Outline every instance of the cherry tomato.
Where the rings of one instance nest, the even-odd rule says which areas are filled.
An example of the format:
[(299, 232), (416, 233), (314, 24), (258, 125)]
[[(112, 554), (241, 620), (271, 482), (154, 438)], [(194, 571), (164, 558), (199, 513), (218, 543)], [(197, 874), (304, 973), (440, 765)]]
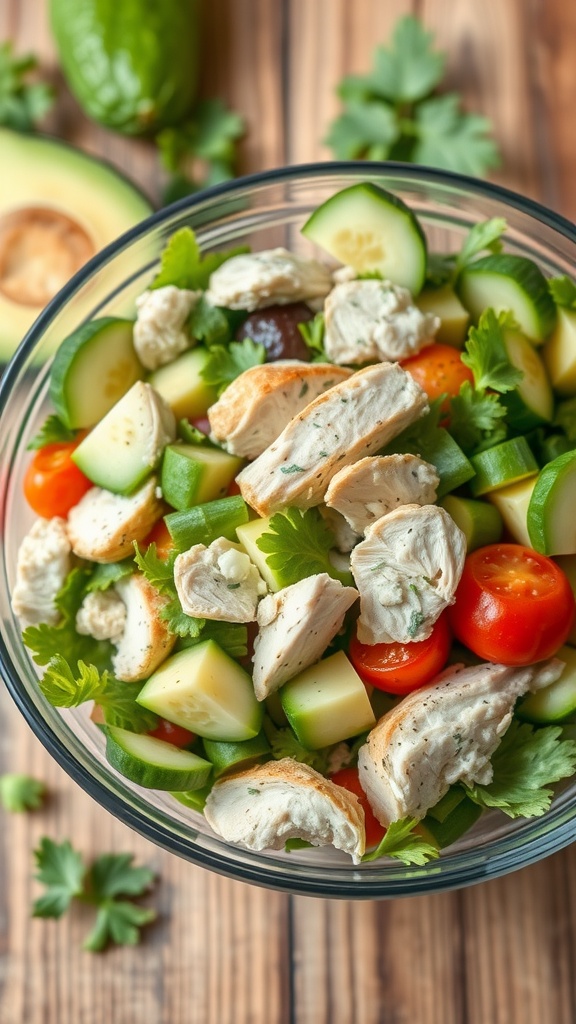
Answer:
[(178, 747), (183, 748), (189, 746), (196, 738), (194, 733), (186, 729), (161, 717), (155, 729), (150, 731), (148, 735), (172, 744)]
[(159, 558), (165, 560), (174, 548), (174, 542), (163, 519), (160, 519), (155, 525), (141, 544), (144, 549), (152, 543), (156, 543), (156, 551)]
[[(435, 399), (446, 393), (449, 397), (458, 395), (461, 386), (466, 380), (473, 384), (473, 376), (471, 371), (462, 361), (460, 352), (456, 349), (449, 345), (434, 343), (424, 348), (417, 354), (402, 361), (403, 368), (409, 372), (426, 393), (430, 399)], [(442, 406), (443, 411), (449, 411), (449, 398)]]
[(228, 496), (238, 495), (241, 494), (241, 490), (235, 478), (230, 483), (226, 492)]
[(385, 827), (380, 824), (374, 814), (359, 779), (358, 768), (348, 767), (335, 772), (331, 777), (331, 781), (357, 796), (364, 811), (366, 835), (366, 847), (370, 848), (378, 845), (382, 839), (386, 831)]
[(211, 426), (208, 417), (197, 417), (191, 421), (192, 425), (198, 430), (207, 436), (211, 433)]
[(549, 558), (519, 544), (500, 543), (479, 548), (468, 556), (456, 594), (456, 602), (448, 611), (455, 637), (486, 661), (513, 665), (527, 665), (550, 657), (564, 644), (571, 630), (576, 611), (574, 597), (568, 580), (563, 571)]
[(77, 504), (87, 491), (93, 487), (92, 483), (72, 461), (71, 454), (82, 438), (78, 438), (74, 441), (48, 444), (36, 452), (27, 469), (24, 479), (24, 495), (31, 508), (40, 516), (46, 518), (57, 516), (66, 517), (71, 508)]
[(423, 641), (404, 643), (397, 642), (368, 645), (360, 643), (355, 635), (352, 639), (349, 650), (349, 655), (354, 667), (364, 682), (369, 683), (388, 693), (404, 695), (427, 684), (444, 666), (448, 657), (451, 643), (451, 635), (446, 615), (444, 612), (435, 623), (430, 637)]

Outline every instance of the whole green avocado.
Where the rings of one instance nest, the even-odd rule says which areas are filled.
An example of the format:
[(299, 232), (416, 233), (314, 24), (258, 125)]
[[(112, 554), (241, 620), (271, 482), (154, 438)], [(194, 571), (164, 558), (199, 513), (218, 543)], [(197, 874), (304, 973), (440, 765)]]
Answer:
[(198, 0), (50, 0), (51, 23), (63, 71), (71, 89), (87, 115), (105, 126), (130, 135), (150, 134), (182, 121), (190, 112), (196, 96), (198, 73)]

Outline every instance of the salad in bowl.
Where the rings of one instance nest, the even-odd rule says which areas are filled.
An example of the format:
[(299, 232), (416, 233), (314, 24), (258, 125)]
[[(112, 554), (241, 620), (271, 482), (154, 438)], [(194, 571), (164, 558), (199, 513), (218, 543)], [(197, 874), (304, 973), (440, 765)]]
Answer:
[(293, 869), (319, 877), (328, 848), (334, 865), (324, 891), (336, 895), (341, 878), (354, 879), (360, 895), (378, 895), (377, 872), (408, 890), (431, 877), (437, 887), (480, 878), (489, 858), (468, 878), (450, 876), (451, 859), (482, 848), (485, 828), (513, 857), (515, 838), (563, 815), (562, 845), (570, 840), (576, 721), (576, 529), (570, 503), (576, 484), (576, 287), (563, 264), (551, 267), (517, 244), (517, 228), (500, 215), (468, 217), (454, 245), (433, 205), (405, 194), (404, 182), (355, 170), (337, 182), (264, 245), (245, 245), (241, 231), (229, 232), (230, 246), (204, 244), (202, 223), (166, 223), (161, 256), (130, 276), (131, 300), (114, 296), (64, 339), (39, 374), (43, 387), (13, 474), (28, 506), (13, 557), (9, 586), (11, 615), (33, 669), (34, 703), (81, 717), (83, 733), (98, 750), (100, 771), (139, 806), (153, 800), (220, 854), (209, 865), (228, 871), (227, 855), (264, 866), (256, 880), (284, 886)]

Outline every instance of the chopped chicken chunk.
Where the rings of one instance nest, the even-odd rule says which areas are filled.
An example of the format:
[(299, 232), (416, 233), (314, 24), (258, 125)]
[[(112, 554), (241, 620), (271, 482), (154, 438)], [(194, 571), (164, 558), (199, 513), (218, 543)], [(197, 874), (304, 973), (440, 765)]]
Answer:
[(262, 700), (299, 672), (318, 661), (330, 642), (342, 626), (345, 613), (357, 599), (359, 593), (353, 588), (344, 586), (324, 572), (307, 578), (266, 597), (260, 603), (257, 616), (259, 632), (254, 645), (254, 661), (253, 681), (257, 699)]
[(406, 427), (428, 411), (427, 397), (418, 384), (398, 364), (381, 363), (361, 370), (315, 399), (287, 425), (278, 438), (252, 463), (243, 469), (237, 478), (243, 497), (260, 515), (265, 516), (288, 505), (305, 509), (322, 503), (330, 479), (337, 470), (377, 451)]
[(241, 254), (230, 258), (212, 273), (205, 299), (215, 306), (252, 311), (272, 305), (319, 299), (323, 299), (332, 287), (331, 275), (323, 265), (314, 259), (306, 259), (281, 248), (253, 253)]
[(451, 604), (463, 569), (466, 552), (466, 541), (463, 533), (444, 509), (433, 505), (406, 505), (379, 519), (366, 530), (366, 539), (357, 545), (351, 554), (351, 567), (361, 601), (361, 611), (357, 626), (358, 639), (365, 644), (418, 641), (430, 636), (433, 625), (443, 610)]
[(267, 588), (256, 567), (239, 545), (220, 537), (208, 547), (199, 543), (177, 556), (174, 566), (174, 578), (177, 591), (184, 613), (190, 616), (230, 622), (249, 622), (255, 620), (259, 598), (266, 593)]
[(114, 588), (103, 591), (97, 591), (86, 594), (76, 615), (75, 627), (77, 632), (82, 635), (88, 635), (99, 641), (110, 640), (114, 643), (118, 642), (124, 633), (126, 622), (126, 605)]
[(187, 318), (203, 292), (183, 289), (170, 285), (160, 288), (146, 291), (136, 299), (137, 317), (134, 327), (134, 347), (142, 365), (149, 370), (153, 370), (173, 360), (191, 345), (191, 339), (185, 328)]
[(58, 517), (50, 519), (37, 519), (21, 543), (17, 557), (16, 580), (12, 596), (12, 608), (23, 626), (40, 623), (56, 624), (61, 616), (54, 601), (71, 569), (71, 547), (65, 519)]
[(211, 828), (226, 841), (236, 843), (250, 850), (283, 849), (288, 838), (301, 838), (315, 846), (332, 845), (350, 855), (354, 863), (359, 863), (365, 849), (365, 835), (364, 814), (357, 797), (324, 777), (307, 765), (285, 758), (245, 770), (215, 783), (207, 799), (204, 813)]
[(337, 383), (349, 377), (352, 371), (329, 364), (289, 361), (269, 363), (252, 367), (244, 372), (230, 384), (222, 396), (207, 412), (213, 437), (231, 453), (253, 460), (265, 450), (276, 439), (292, 418), (315, 398)]
[(453, 783), (462, 782), (468, 786), (489, 784), (493, 776), (490, 759), (510, 723), (516, 699), (527, 692), (534, 692), (556, 680), (564, 667), (562, 661), (552, 660), (548, 662), (519, 668), (489, 663), (471, 667), (452, 666), (427, 686), (412, 692), (382, 718), (368, 736), (367, 742), (360, 750), (358, 763), (360, 780), (376, 816), (383, 826), (406, 816), (421, 819), (442, 797)]
[[(361, 534), (357, 534), (351, 527), (343, 515), (334, 508), (329, 507), (326, 505), (320, 505), (319, 510), (322, 517), (332, 532), (334, 537), (337, 551), (343, 554), (349, 554), (361, 538)], [(345, 567), (349, 569), (349, 565)]]
[(156, 495), (157, 479), (152, 477), (128, 498), (97, 487), (91, 488), (76, 506), (71, 509), (68, 519), (68, 532), (73, 552), (80, 557), (93, 561), (106, 563), (120, 560), (133, 554), (133, 543), (142, 541), (163, 513), (164, 507)]
[(112, 659), (113, 668), (117, 678), (128, 682), (145, 680), (170, 653), (176, 641), (176, 635), (170, 632), (166, 624), (160, 617), (161, 609), (167, 605), (169, 598), (159, 593), (139, 572), (118, 581), (115, 585), (115, 591), (124, 604), (126, 611), (126, 621), (122, 636), (116, 640), (117, 650)]
[(361, 534), (376, 520), (402, 505), (413, 504), (423, 505), (435, 503), (439, 478), (435, 467), (415, 455), (407, 454), (395, 454), (387, 456), (375, 456), (362, 459), (358, 462), (339, 471), (331, 480), (325, 498), (326, 504), (342, 514), (356, 534)]
[(433, 314), (421, 312), (414, 304), (409, 291), (388, 281), (368, 279), (339, 282), (327, 296), (324, 307), (325, 321), (324, 347), (329, 358), (338, 364), (359, 364), (381, 360), (400, 360), (419, 352), (424, 346), (431, 343), (440, 325), (440, 319)]

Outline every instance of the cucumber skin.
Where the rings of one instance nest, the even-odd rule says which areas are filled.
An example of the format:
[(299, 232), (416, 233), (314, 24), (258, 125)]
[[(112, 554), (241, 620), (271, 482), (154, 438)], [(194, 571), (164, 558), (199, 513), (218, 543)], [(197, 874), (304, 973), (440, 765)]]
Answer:
[[(507, 254), (497, 254), (483, 257), (473, 262), (461, 272), (456, 283), (456, 291), (460, 299), (472, 316), (477, 318), (481, 311), (475, 307), (467, 292), (471, 279), (476, 275), (485, 273), (512, 279), (514, 286), (525, 294), (534, 311), (537, 323), (537, 330), (535, 334), (526, 329), (526, 324), (519, 323), (523, 332), (537, 342), (542, 342), (552, 331), (556, 322), (556, 307), (548, 289), (546, 279), (538, 266), (526, 257)], [(503, 307), (497, 305), (494, 310), (498, 313)], [(511, 268), (518, 274), (518, 278), (513, 276)]]
[[(198, 757), (198, 767), (189, 770), (164, 768), (141, 761), (136, 755), (125, 750), (114, 736), (114, 730), (110, 727), (106, 727), (106, 757), (111, 766), (127, 779), (145, 788), (169, 791), (189, 791), (202, 788), (208, 783), (212, 770), (211, 762), (205, 761), (205, 768), (201, 771), (201, 763), (203, 759)], [(164, 778), (162, 784), (158, 784), (158, 775), (161, 771)], [(166, 743), (167, 748), (173, 745)]]
[(564, 475), (572, 469), (576, 474), (576, 450), (571, 450), (553, 460), (542, 468), (537, 479), (528, 508), (527, 517), (527, 528), (532, 545), (537, 552), (548, 555), (573, 553), (569, 551), (557, 551), (551, 549), (556, 546), (546, 527), (547, 513), (547, 505), (554, 497), (554, 492), (561, 483)]
[[(518, 437), (503, 442), (471, 458), (471, 462), (476, 472), (475, 476), (469, 485), (474, 498), (522, 480), (538, 472), (538, 465), (525, 437)], [(496, 478), (492, 469), (488, 474), (485, 467), (486, 463), (490, 464), (495, 459), (505, 464), (508, 460), (510, 451), (514, 452), (512, 458), (518, 462), (518, 470), (505, 477), (501, 475)]]
[[(163, 518), (177, 550), (183, 551), (199, 543), (208, 545), (221, 536), (236, 542), (236, 528), (247, 523), (249, 516), (246, 504), (240, 495), (233, 495), (184, 510), (169, 513)], [(216, 528), (210, 525), (211, 513), (217, 511), (219, 514)], [(207, 517), (205, 508), (218, 504), (218, 509), (210, 509)]]
[(500, 541), (503, 530), (503, 524), (501, 515), (498, 509), (484, 501), (448, 495), (440, 503), (454, 520), (466, 537), (467, 553), (470, 553), (480, 547)]

